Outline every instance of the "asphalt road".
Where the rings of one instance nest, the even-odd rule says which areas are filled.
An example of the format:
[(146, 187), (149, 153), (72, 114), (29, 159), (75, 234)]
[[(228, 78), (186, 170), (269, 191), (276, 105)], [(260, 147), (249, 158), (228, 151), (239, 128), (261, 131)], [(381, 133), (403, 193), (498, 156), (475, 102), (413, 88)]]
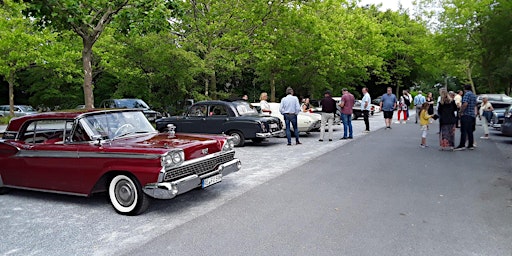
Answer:
[[(434, 124), (428, 139), (432, 147), (425, 149), (419, 148), (419, 127), (412, 122), (402, 125), (394, 124), (392, 130), (383, 130), (382, 115), (371, 117), (373, 131), (369, 134), (362, 134), (363, 124), (361, 120), (354, 121), (356, 139), (346, 141), (318, 142), (318, 132), (301, 137), (303, 145), (286, 146), (286, 139), (272, 139), (260, 145), (249, 145), (237, 149), (237, 156), (244, 162), (241, 172), (226, 177), (223, 182), (204, 190), (194, 190), (173, 200), (154, 201), (147, 213), (135, 217), (117, 216), (103, 195), (87, 198), (47, 194), (16, 190), (0, 198), (0, 255), (221, 255), (512, 255), (512, 139), (499, 136), (493, 131), (491, 141), (477, 140), (478, 146), (474, 151), (452, 152), (438, 151)], [(339, 126), (335, 138), (341, 137)], [(481, 127), (477, 127), (477, 134), (481, 135)]]

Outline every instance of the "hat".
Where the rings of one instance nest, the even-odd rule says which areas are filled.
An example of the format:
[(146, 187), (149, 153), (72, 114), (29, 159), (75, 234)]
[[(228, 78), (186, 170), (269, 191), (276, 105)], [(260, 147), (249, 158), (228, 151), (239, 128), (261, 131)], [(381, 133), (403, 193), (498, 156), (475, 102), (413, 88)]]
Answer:
[(331, 91), (329, 90), (327, 90), (323, 93), (326, 94), (331, 95)]

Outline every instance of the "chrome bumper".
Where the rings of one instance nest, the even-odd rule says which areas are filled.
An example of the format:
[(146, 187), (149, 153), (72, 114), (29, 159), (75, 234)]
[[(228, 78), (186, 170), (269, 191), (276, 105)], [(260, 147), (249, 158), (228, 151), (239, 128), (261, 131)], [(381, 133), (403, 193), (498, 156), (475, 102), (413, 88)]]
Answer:
[(265, 133), (256, 133), (256, 137), (259, 138), (264, 138), (277, 137), (282, 136), (286, 133), (282, 130), (278, 131)]
[(167, 182), (155, 183), (147, 184), (143, 189), (144, 193), (151, 197), (159, 199), (171, 199), (178, 195), (182, 194), (201, 186), (201, 181), (205, 178), (218, 174), (222, 174), (223, 177), (231, 173), (239, 171), (241, 167), (241, 163), (239, 159), (235, 159), (220, 165), (217, 169), (213, 171), (200, 176), (194, 174), (175, 181)]

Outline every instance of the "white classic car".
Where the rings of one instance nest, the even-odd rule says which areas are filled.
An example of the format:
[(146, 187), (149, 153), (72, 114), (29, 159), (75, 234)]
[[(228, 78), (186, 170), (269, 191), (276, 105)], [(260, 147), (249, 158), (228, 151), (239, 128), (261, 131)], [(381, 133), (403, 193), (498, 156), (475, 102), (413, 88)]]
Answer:
[[(300, 112), (298, 116), (297, 115), (297, 120), (299, 132), (305, 132), (307, 133), (312, 131), (316, 131), (320, 129), (321, 121), (321, 115), (316, 113), (304, 112)], [(280, 103), (269, 103), (271, 112), (271, 116), (279, 117), (283, 124), (283, 128), (285, 128), (285, 124), (284, 117), (279, 111)], [(260, 109), (260, 102), (256, 103), (251, 103), (251, 105)], [(262, 114), (267, 114), (266, 112)], [(293, 130), (293, 127), (290, 128)]]

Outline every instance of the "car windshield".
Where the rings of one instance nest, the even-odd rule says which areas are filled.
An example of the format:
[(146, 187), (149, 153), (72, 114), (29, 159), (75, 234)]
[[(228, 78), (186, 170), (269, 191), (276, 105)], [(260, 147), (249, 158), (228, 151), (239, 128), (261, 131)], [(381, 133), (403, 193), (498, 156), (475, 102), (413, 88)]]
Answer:
[(18, 107), (24, 112), (34, 112), (36, 111), (32, 108), (34, 107), (23, 105), (19, 106)]
[(122, 100), (117, 100), (117, 104), (116, 104), (118, 108), (138, 108), (149, 109), (149, 107), (143, 100), (137, 99), (120, 99)]
[(234, 102), (235, 105), (237, 110), (240, 115), (258, 115), (258, 111), (248, 103), (246, 102), (240, 101), (238, 102)]
[(122, 112), (105, 112), (86, 116), (84, 119), (85, 126), (87, 126), (92, 133), (93, 136), (101, 136), (102, 139), (112, 139), (136, 133), (143, 133), (154, 132), (155, 130), (151, 124), (144, 115), (143, 112), (137, 111), (124, 111)]

